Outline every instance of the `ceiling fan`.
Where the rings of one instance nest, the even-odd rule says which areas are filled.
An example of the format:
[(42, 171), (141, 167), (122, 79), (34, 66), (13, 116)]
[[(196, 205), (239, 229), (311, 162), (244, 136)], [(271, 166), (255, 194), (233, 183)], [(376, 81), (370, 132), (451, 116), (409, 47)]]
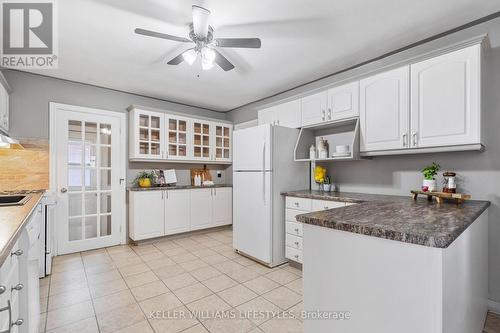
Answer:
[(233, 69), (234, 65), (227, 59), (216, 49), (217, 47), (242, 48), (261, 48), (261, 40), (258, 38), (214, 38), (214, 32), (212, 27), (208, 24), (209, 10), (200, 6), (192, 5), (192, 14), (193, 20), (190, 26), (189, 38), (175, 36), (167, 34), (139, 28), (135, 28), (135, 33), (142, 35), (187, 43), (191, 42), (195, 43), (195, 46), (185, 51), (168, 62), (169, 65), (178, 65), (185, 61), (191, 66), (200, 54), (202, 65), (202, 70), (210, 70), (216, 62), (225, 72)]

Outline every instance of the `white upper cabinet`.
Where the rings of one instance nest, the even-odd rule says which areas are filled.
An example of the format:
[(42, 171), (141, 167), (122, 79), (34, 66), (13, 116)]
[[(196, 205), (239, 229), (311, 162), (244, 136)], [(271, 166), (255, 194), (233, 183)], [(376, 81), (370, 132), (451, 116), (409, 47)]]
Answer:
[(8, 133), (9, 129), (9, 94), (6, 88), (1, 84), (0, 85), (0, 130), (5, 131), (3, 132)]
[(339, 120), (359, 116), (359, 81), (355, 82), (333, 88), (328, 90), (328, 108), (326, 116), (327, 120)]
[(190, 140), (190, 120), (187, 118), (171, 115), (165, 114), (166, 123), (167, 143), (167, 153), (166, 155), (167, 159), (180, 160), (187, 160), (191, 158), (192, 153), (190, 149), (191, 145), (188, 144), (188, 140)]
[(259, 125), (265, 124), (269, 124), (293, 128), (297, 128), (301, 127), (301, 99), (292, 101), (281, 104), (265, 109), (259, 111), (258, 116)]
[(186, 190), (173, 190), (165, 191), (165, 221), (164, 219), (165, 226), (165, 235), (175, 234), (178, 233), (190, 231), (190, 209), (191, 205), (190, 200), (190, 189)]
[(140, 159), (162, 159), (164, 155), (164, 144), (165, 140), (164, 135), (165, 131), (164, 126), (164, 118), (165, 114), (161, 113), (137, 109), (133, 109), (129, 114), (130, 133), (131, 137), (129, 142), (130, 144), (130, 157)]
[(360, 81), (360, 121), (361, 125), (360, 148), (360, 152), (367, 151), (399, 149), (408, 148), (409, 138), (409, 66), (400, 68), (369, 77)]
[(232, 139), (233, 125), (227, 122), (187, 117), (174, 114), (151, 111), (134, 107), (129, 109), (129, 131), (130, 135), (129, 146), (129, 160), (147, 160), (184, 162), (213, 163), (230, 164), (232, 160)]
[(322, 122), (327, 121), (327, 110), (328, 92), (324, 90), (323, 92), (317, 93), (313, 95), (307, 96), (301, 99), (302, 125), (303, 126), (318, 124)]
[(411, 113), (412, 147), (431, 147), (481, 143), (480, 132), (480, 80), (481, 76), (480, 67), (481, 45), (476, 45), (430, 59), (411, 65)]

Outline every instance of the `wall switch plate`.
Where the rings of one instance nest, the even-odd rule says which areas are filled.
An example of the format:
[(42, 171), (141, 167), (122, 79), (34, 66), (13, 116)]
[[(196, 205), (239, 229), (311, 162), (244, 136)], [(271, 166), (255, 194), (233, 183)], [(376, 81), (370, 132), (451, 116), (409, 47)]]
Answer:
[(222, 178), (222, 172), (221, 171), (217, 171), (217, 178)]

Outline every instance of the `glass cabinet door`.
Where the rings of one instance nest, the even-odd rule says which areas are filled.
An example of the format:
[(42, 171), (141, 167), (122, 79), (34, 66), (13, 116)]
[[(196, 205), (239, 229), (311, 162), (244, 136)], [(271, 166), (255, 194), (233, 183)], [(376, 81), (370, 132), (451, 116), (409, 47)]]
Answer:
[(231, 136), (232, 126), (225, 124), (215, 124), (215, 160), (231, 160)]
[(210, 148), (211, 142), (211, 131), (210, 122), (205, 122), (193, 120), (193, 127), (193, 159), (200, 160), (212, 160), (212, 153)]
[(187, 139), (188, 139), (188, 120), (181, 118), (167, 117), (167, 132), (168, 140), (167, 159), (187, 159), (190, 157), (189, 155)]
[(144, 113), (140, 112), (137, 114), (138, 120), (138, 155), (145, 157), (162, 158), (162, 145), (161, 120), (162, 122), (161, 116), (153, 113)]

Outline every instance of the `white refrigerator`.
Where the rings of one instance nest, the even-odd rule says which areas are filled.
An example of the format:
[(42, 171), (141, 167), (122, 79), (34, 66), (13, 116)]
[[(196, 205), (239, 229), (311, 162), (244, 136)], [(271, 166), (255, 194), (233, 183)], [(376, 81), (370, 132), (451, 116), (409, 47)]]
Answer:
[(235, 131), (233, 136), (233, 246), (235, 250), (264, 264), (273, 267), (287, 262), (285, 255), (285, 198), (279, 194), (283, 191), (305, 189), (309, 188), (309, 164), (304, 162), (294, 162), (294, 148), (300, 130), (267, 124)]

